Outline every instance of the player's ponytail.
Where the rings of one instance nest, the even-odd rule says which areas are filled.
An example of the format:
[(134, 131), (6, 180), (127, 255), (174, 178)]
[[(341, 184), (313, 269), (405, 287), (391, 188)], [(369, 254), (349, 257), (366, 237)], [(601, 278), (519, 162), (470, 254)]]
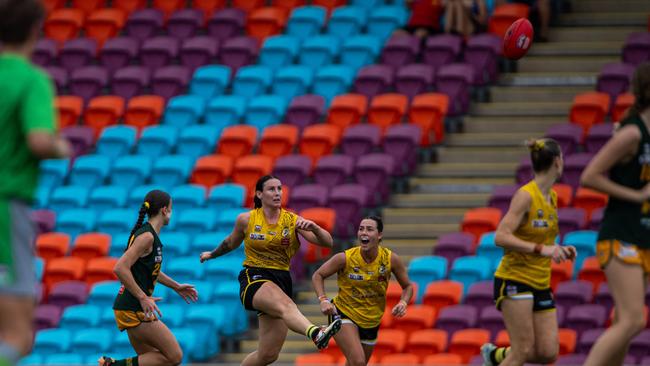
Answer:
[(264, 186), (265, 183), (269, 180), (274, 179), (278, 179), (278, 178), (272, 175), (265, 175), (258, 179), (255, 186), (254, 201), (254, 208), (260, 208), (262, 207), (262, 203), (261, 199), (257, 197), (257, 192), (263, 192)]
[(163, 207), (168, 207), (171, 199), (169, 194), (163, 191), (159, 190), (153, 190), (148, 192), (144, 199), (144, 200), (140, 207), (138, 217), (129, 237), (129, 243), (134, 234), (141, 228), (144, 222), (145, 215), (150, 218), (157, 215)]
[(546, 171), (552, 166), (557, 157), (561, 156), (561, 149), (558, 142), (549, 138), (544, 138), (542, 139), (531, 139), (526, 141), (526, 144), (530, 152), (532, 167), (534, 172), (538, 173)]
[(622, 119), (626, 119), (637, 116), (650, 106), (650, 62), (645, 62), (637, 67), (632, 80), (632, 90), (635, 100), (632, 106), (627, 110)]

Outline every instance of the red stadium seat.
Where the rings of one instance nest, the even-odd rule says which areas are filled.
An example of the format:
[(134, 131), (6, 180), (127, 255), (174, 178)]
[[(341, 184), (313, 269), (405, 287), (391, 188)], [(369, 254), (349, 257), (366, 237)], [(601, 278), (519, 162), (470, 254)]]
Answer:
[[(313, 221), (328, 232), (332, 232), (336, 221), (336, 212), (334, 209), (321, 207), (313, 207), (300, 211), (299, 215), (305, 219)], [(307, 263), (316, 263), (330, 257), (331, 252), (331, 248), (317, 246), (311, 243), (308, 243), (307, 250), (304, 257), (304, 261)], [(288, 194), (286, 191), (283, 195), (283, 198), (285, 194), (288, 198)]]
[(78, 120), (82, 113), (84, 103), (82, 98), (78, 96), (70, 95), (64, 96), (55, 96), (55, 108), (58, 112), (59, 128), (63, 128), (77, 125)]
[(331, 154), (336, 146), (339, 145), (341, 137), (341, 131), (339, 127), (331, 124), (317, 124), (305, 127), (303, 131), (302, 137), (299, 143), (299, 150), (301, 154), (309, 156), (312, 160), (312, 167), (323, 156)]
[(476, 244), (483, 233), (495, 231), (501, 219), (502, 213), (498, 208), (485, 207), (487, 208), (479, 208), (468, 210), (465, 214), (461, 226), (462, 231), (474, 235), (475, 239)]
[(285, 8), (286, 9), (290, 11), (297, 7), (305, 6), (306, 4), (306, 0), (272, 0), (271, 3), (272, 6)]
[(248, 35), (257, 39), (261, 44), (264, 39), (272, 35), (281, 34), (286, 24), (288, 16), (288, 10), (280, 7), (263, 7), (253, 10), (249, 16), (246, 25), (246, 31)]
[(340, 127), (342, 131), (351, 125), (359, 123), (362, 117), (366, 116), (368, 100), (365, 95), (357, 94), (343, 94), (337, 96), (333, 99), (327, 115), (327, 123)]
[(321, 6), (327, 9), (330, 14), (333, 9), (337, 7), (343, 6), (347, 4), (347, 0), (312, 0), (310, 4), (317, 6)]
[(61, 9), (57, 9), (52, 11), (45, 22), (44, 27), (44, 32), (46, 37), (57, 41), (61, 44), (66, 41), (75, 38), (79, 37), (79, 32), (83, 26), (85, 18), (83, 11), (79, 9), (63, 8)]
[(567, 281), (570, 281), (573, 276), (574, 270), (574, 261), (566, 261), (559, 264), (552, 261), (551, 268), (551, 287), (554, 292), (559, 283)]
[(211, 155), (202, 157), (197, 160), (191, 178), (191, 183), (198, 184), (205, 186), (207, 188), (223, 183), (231, 177), (234, 164), (234, 160), (232, 157), (224, 155)]
[(594, 291), (599, 287), (600, 283), (605, 282), (606, 278), (604, 273), (600, 267), (597, 257), (588, 257), (583, 262), (582, 267), (578, 273), (578, 279), (587, 281), (592, 283)]
[(158, 9), (164, 13), (166, 19), (175, 11), (183, 9), (185, 6), (186, 1), (182, 0), (153, 0), (153, 7)]
[(85, 262), (83, 259), (75, 257), (63, 257), (50, 260), (47, 263), (43, 280), (46, 287), (47, 294), (54, 284), (65, 281), (76, 280), (82, 280), (85, 272)]
[(619, 94), (616, 99), (614, 106), (611, 112), (611, 117), (612, 121), (620, 121), (627, 110), (630, 107), (634, 104), (634, 95), (631, 93), (625, 93), (623, 94)]
[(275, 160), (281, 156), (291, 154), (298, 140), (298, 127), (294, 125), (282, 124), (270, 126), (264, 129), (259, 146), (258, 153), (264, 155), (269, 156)]
[(449, 104), (449, 97), (441, 93), (427, 93), (418, 95), (414, 97), (408, 114), (408, 120), (412, 123), (419, 125), (423, 132), (422, 137), (421, 146), (427, 146), (439, 143), (444, 140), (444, 119), (447, 113)]
[(98, 43), (100, 47), (110, 38), (116, 37), (124, 26), (126, 21), (126, 13), (120, 9), (107, 8), (93, 11), (88, 17), (84, 27), (86, 36), (95, 39)]
[(428, 305), (413, 305), (409, 307), (405, 316), (401, 318), (394, 318), (392, 324), (392, 328), (403, 330), (410, 334), (416, 331), (432, 328), (437, 318), (437, 313), (435, 307)]
[(587, 92), (575, 96), (569, 115), (569, 121), (582, 127), (584, 132), (584, 137), (586, 135), (593, 124), (604, 122), (606, 116), (608, 112), (610, 103), (610, 97), (607, 93), (595, 92)]
[(457, 354), (449, 353), (438, 353), (438, 354), (426, 356), (423, 360), (422, 365), (428, 366), (451, 365), (462, 365), (464, 364), (462, 356)]
[(459, 304), (463, 293), (463, 285), (459, 282), (448, 280), (444, 280), (440, 281), (436, 281), (429, 284), (426, 289), (423, 299), (423, 304), (432, 306), (437, 309), (438, 313), (443, 308), (447, 306)]
[(422, 360), (427, 356), (446, 351), (447, 347), (448, 335), (446, 331), (439, 329), (424, 329), (422, 330), (414, 331), (409, 336), (406, 347), (406, 351), (416, 355)]
[(70, 236), (63, 233), (52, 232), (38, 235), (36, 239), (36, 249), (37, 255), (46, 261), (57, 258), (64, 257), (68, 252), (70, 244)]
[(224, 8), (226, 5), (226, 0), (193, 0), (192, 3), (193, 8), (201, 10), (205, 14), (205, 19), (209, 19), (214, 12), (216, 10)]
[(378, 364), (386, 366), (403, 365), (420, 365), (420, 360), (416, 355), (407, 353), (402, 353), (400, 354), (392, 354), (386, 355), (382, 357)]
[(72, 0), (72, 8), (78, 9), (82, 10), (86, 15), (97, 9), (105, 7), (107, 4), (107, 0)]
[(158, 124), (162, 115), (165, 106), (165, 102), (164, 98), (156, 95), (141, 95), (129, 99), (126, 112), (124, 118), (124, 123), (135, 127), (139, 129), (139, 133), (145, 127)]
[[(402, 291), (401, 285), (397, 281), (391, 280), (389, 283), (386, 294), (386, 308), (390, 310), (398, 303), (401, 297)], [(412, 283), (413, 287), (413, 293), (417, 293), (416, 283)], [(408, 304), (413, 304), (415, 300), (415, 296), (413, 296)]]
[(118, 96), (108, 95), (96, 97), (90, 100), (84, 114), (84, 124), (92, 128), (93, 128), (96, 137), (98, 137), (103, 129), (108, 126), (117, 124), (119, 120), (124, 116), (125, 104), (124, 98)]
[(498, 347), (506, 347), (510, 346), (510, 342), (509, 335), (506, 329), (505, 329), (498, 331), (494, 344)]
[(368, 114), (368, 122), (380, 127), (382, 131), (382, 135), (391, 126), (400, 123), (404, 115), (405, 115), (408, 103), (408, 97), (402, 94), (392, 93), (376, 95), (372, 100)]
[(241, 9), (248, 13), (252, 11), (265, 5), (266, 1), (267, 0), (233, 0), (231, 1), (232, 5), (230, 6), (235, 7)]
[(576, 348), (577, 340), (577, 334), (575, 330), (566, 328), (562, 328), (558, 330), (559, 352), (560, 355), (564, 355), (574, 353)]
[(468, 363), (471, 357), (480, 353), (480, 347), (485, 343), (490, 342), (490, 333), (488, 330), (480, 329), (464, 329), (455, 332), (451, 337), (449, 345), (448, 352), (460, 355), (462, 358), (464, 363)]
[(66, 0), (43, 0), (43, 2), (45, 9), (48, 14), (57, 9), (63, 8), (65, 5)]
[(377, 342), (374, 349), (373, 355), (380, 359), (384, 356), (391, 354), (399, 353), (403, 352), (406, 344), (407, 336), (405, 332), (401, 330), (386, 329), (379, 332)]
[(111, 243), (111, 236), (101, 233), (87, 233), (78, 235), (75, 239), (71, 254), (72, 256), (80, 258), (86, 261), (98, 257), (104, 257), (108, 254)]
[(116, 8), (120, 9), (124, 11), (128, 14), (140, 9), (145, 8), (147, 4), (147, 0), (112, 0), (112, 6)]
[(304, 354), (297, 356), (294, 362), (295, 366), (320, 365), (335, 365), (337, 360), (331, 355), (323, 353), (312, 353), (310, 354)]
[(86, 268), (86, 275), (85, 280), (89, 287), (96, 283), (104, 281), (113, 281), (118, 280), (116, 276), (113, 269), (119, 258), (105, 257), (100, 257), (98, 258), (94, 258), (88, 261)]
[(585, 210), (587, 216), (587, 220), (589, 221), (593, 212), (598, 209), (606, 206), (608, 201), (608, 195), (595, 191), (591, 189), (579, 187), (577, 191), (573, 203), (573, 207), (581, 208)]
[(553, 190), (557, 193), (557, 198), (558, 208), (568, 207), (572, 205), (573, 195), (573, 186), (566, 184), (559, 183), (553, 185)]
[(230, 156), (236, 159), (238, 158), (252, 153), (253, 148), (257, 140), (257, 135), (258, 131), (256, 127), (248, 125), (236, 125), (225, 128), (218, 143), (218, 148), (217, 153)]
[(247, 188), (250, 191), (254, 191), (256, 182), (259, 178), (272, 172), (273, 166), (273, 161), (270, 157), (262, 155), (248, 155), (238, 158), (235, 162), (232, 177), (233, 182), (240, 184)]
[(503, 4), (496, 7), (489, 19), (488, 24), (488, 31), (501, 37), (504, 36), (509, 26), (515, 21), (520, 18), (528, 18), (529, 12), (529, 6), (522, 4), (516, 4)]

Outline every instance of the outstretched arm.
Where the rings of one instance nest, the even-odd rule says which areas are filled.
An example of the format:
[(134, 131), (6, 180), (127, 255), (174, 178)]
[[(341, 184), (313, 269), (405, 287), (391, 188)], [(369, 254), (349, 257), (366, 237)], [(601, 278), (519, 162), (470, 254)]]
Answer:
[(226, 254), (239, 246), (244, 238), (246, 228), (250, 217), (250, 213), (243, 213), (238, 216), (232, 232), (223, 240), (219, 246), (212, 251), (208, 252), (204, 252), (200, 254), (200, 259), (201, 263), (211, 259), (213, 259)]

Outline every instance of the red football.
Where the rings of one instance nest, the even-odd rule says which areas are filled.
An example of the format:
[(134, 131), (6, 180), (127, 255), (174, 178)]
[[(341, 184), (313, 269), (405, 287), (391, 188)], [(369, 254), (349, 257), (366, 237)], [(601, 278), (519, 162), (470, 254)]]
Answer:
[(531, 23), (525, 18), (521, 18), (512, 23), (505, 33), (503, 44), (503, 53), (505, 57), (515, 60), (522, 58), (528, 52), (533, 40), (533, 28)]

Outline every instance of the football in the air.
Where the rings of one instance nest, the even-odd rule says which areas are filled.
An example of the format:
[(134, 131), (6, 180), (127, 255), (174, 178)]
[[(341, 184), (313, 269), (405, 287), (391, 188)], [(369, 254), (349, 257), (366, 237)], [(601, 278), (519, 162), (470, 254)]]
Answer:
[(523, 57), (528, 52), (533, 40), (533, 28), (531, 23), (525, 18), (520, 18), (511, 24), (505, 34), (503, 42), (503, 53), (505, 57), (513, 60), (517, 60)]

